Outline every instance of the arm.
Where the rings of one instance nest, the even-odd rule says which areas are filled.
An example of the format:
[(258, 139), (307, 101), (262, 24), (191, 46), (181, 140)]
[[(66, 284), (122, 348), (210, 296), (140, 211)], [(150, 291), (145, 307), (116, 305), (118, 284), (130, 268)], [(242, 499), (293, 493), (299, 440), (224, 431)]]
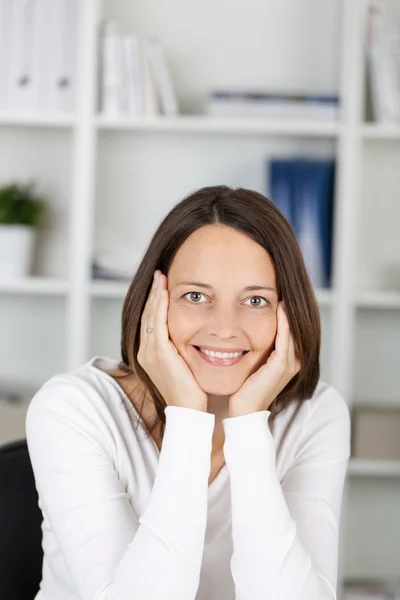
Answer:
[(338, 534), (342, 495), (350, 450), (350, 414), (346, 403), (334, 388), (329, 387), (316, 401), (300, 434), (300, 446), (293, 463), (280, 483), (275, 467), (275, 446), (268, 424), (269, 411), (261, 411), (238, 417), (224, 419), (225, 439), (224, 451), (231, 482), (233, 550), (231, 569), (236, 589), (236, 600), (336, 600), (336, 588), (338, 553)]
[(45, 385), (34, 397), (29, 405), (26, 420), (26, 436), (41, 507), (52, 527), (76, 589), (82, 600), (194, 600), (198, 588), (206, 527), (208, 483), (214, 415), (188, 408), (170, 406), (166, 408), (166, 428), (156, 477), (149, 504), (140, 519), (129, 504), (129, 496), (119, 478), (102, 432), (104, 424), (95, 406), (74, 384), (59, 383)]

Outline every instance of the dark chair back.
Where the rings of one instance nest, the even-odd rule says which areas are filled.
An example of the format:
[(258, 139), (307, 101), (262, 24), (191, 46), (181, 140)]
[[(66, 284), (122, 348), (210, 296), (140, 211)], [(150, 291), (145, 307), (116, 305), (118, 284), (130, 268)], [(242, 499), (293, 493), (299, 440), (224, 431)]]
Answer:
[(28, 450), (26, 438), (0, 446), (0, 598), (16, 600), (33, 600), (39, 589), (39, 585), (42, 577), (42, 562), (43, 558), (42, 541), (42, 514), (38, 504), (38, 496)]

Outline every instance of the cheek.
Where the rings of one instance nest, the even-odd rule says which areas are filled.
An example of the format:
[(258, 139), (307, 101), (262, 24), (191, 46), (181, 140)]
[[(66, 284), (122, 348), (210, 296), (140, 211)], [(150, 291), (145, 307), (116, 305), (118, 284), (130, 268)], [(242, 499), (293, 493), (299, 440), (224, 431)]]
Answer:
[(273, 317), (272, 315), (262, 323), (258, 323), (258, 327), (255, 330), (255, 340), (257, 341), (257, 345), (260, 349), (264, 348), (265, 349), (270, 347), (274, 345), (277, 333), (277, 319), (275, 315)]
[(167, 324), (170, 336), (173, 341), (176, 342), (187, 339), (192, 333), (194, 328), (194, 324), (193, 314), (189, 315), (186, 311), (180, 309), (172, 304), (169, 306), (167, 314)]

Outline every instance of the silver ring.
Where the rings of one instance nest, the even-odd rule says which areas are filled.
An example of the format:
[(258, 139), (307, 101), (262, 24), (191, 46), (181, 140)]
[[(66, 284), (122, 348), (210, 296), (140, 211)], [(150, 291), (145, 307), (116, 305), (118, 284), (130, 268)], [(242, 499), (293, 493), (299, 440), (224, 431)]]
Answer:
[(152, 327), (147, 327), (146, 329), (146, 333), (152, 333), (154, 332), (154, 328)]

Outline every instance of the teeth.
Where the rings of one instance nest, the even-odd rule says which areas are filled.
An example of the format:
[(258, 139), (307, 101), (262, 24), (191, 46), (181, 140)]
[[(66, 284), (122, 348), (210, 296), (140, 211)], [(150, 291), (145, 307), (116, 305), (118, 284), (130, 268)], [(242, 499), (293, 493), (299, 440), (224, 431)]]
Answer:
[(200, 351), (212, 357), (221, 358), (235, 358), (240, 356), (245, 353), (244, 352), (230, 353), (225, 353), (210, 351), (200, 348)]

